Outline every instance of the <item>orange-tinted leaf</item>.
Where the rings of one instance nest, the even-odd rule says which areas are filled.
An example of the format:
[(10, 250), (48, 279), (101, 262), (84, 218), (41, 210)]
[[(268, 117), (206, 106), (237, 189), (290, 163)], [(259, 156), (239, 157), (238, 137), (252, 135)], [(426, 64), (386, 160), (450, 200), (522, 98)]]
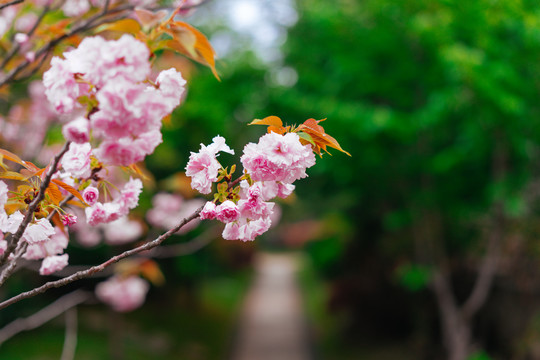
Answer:
[(11, 171), (6, 171), (4, 172), (0, 172), (0, 178), (5, 179), (23, 181), (27, 181), (27, 177), (19, 173)]
[(268, 133), (272, 132), (277, 133), (282, 135), (286, 133), (287, 129), (284, 127), (279, 127), (271, 125), (272, 126), (268, 126), (267, 131)]
[(351, 156), (348, 152), (341, 148), (338, 142), (334, 138), (327, 134), (325, 132), (324, 128), (318, 124), (326, 119), (318, 120), (312, 119), (308, 119), (302, 124), (298, 127), (297, 132), (303, 132), (309, 134), (312, 138), (316, 145), (315, 151), (320, 154), (317, 148), (319, 148), (327, 152), (326, 147), (328, 146), (334, 148)]
[(282, 127), (283, 125), (282, 121), (279, 117), (275, 116), (269, 116), (262, 119), (256, 119), (249, 123), (248, 125), (270, 125), (278, 127)]
[(81, 208), (84, 208), (88, 205), (85, 205), (78, 201), (71, 200), (66, 203), (69, 205), (75, 206)]
[[(176, 21), (168, 21), (169, 29), (165, 29), (181, 46), (179, 49), (183, 47), (184, 51), (174, 49), (192, 58), (192, 59), (210, 67), (215, 77), (219, 80), (219, 77), (215, 68), (215, 52), (205, 35), (187, 23)], [(193, 37), (195, 41), (193, 44)]]
[(140, 23), (144, 26), (151, 28), (158, 24), (168, 13), (166, 10), (161, 10), (154, 12), (141, 8), (135, 8), (135, 14)]
[(82, 202), (82, 203), (87, 205), (82, 196), (76, 189), (69, 185), (61, 181), (56, 179), (52, 179), (52, 182), (61, 187), (73, 195)]
[(59, 189), (55, 184), (51, 182), (45, 192), (47, 194), (48, 194), (55, 205), (59, 205), (59, 204), (63, 199), (62, 193)]
[(158, 43), (163, 46), (164, 45), (168, 48), (193, 58), (197, 56), (195, 49), (194, 44), (191, 47), (190, 41), (188, 37), (184, 37), (184, 42), (175, 39), (171, 40), (168, 40), (163, 43)]
[(298, 135), (300, 139), (300, 142), (304, 145), (309, 144), (315, 146), (317, 146), (312, 137), (307, 133), (303, 132), (299, 132)]
[(138, 21), (132, 19), (126, 18), (128, 19), (122, 19), (112, 23), (105, 24), (100, 26), (96, 29), (96, 33), (107, 31), (114, 31), (136, 35), (140, 32), (141, 26)]
[(24, 169), (21, 170), (21, 174), (24, 175), (26, 179), (30, 179), (30, 178), (35, 176), (37, 177), (41, 177), (41, 175), (45, 172), (46, 168), (44, 168), (36, 171), (35, 171)]
[(58, 212), (55, 212), (51, 219), (54, 225), (59, 228), (62, 232), (65, 232), (65, 228)]
[(141, 263), (139, 268), (141, 275), (148, 279), (153, 284), (157, 286), (162, 285), (165, 281), (164, 276), (156, 262), (151, 260), (147, 260)]
[(16, 155), (6, 150), (2, 149), (0, 149), (0, 157), (11, 161), (19, 164), (30, 170), (34, 170), (28, 164), (19, 157)]

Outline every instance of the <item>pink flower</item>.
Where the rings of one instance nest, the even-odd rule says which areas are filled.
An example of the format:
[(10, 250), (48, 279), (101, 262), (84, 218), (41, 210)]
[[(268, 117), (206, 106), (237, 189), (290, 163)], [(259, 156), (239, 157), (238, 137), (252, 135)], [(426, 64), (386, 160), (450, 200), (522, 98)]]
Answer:
[(15, 23), (15, 29), (20, 32), (24, 33), (28, 33), (32, 28), (35, 24), (38, 18), (37, 14), (31, 13), (26, 13), (18, 18)]
[(239, 239), (245, 241), (254, 241), (255, 237), (259, 236), (268, 230), (271, 226), (271, 222), (270, 218), (262, 218), (252, 221), (245, 225), (244, 236)]
[(43, 218), (44, 219), (39, 219), (33, 224), (28, 225), (28, 226), (23, 234), (23, 239), (30, 244), (35, 244), (42, 243), (50, 239), (48, 238), (56, 233), (51, 224), (48, 220)]
[(15, 233), (23, 220), (24, 216), (20, 211), (16, 211), (16, 212), (8, 216), (5, 212), (0, 212), (0, 230), (4, 233)]
[(88, 186), (85, 190), (84, 188), (83, 195), (82, 193), (83, 198), (88, 205), (93, 206), (97, 201), (99, 197), (99, 191), (96, 187), (90, 186)]
[(291, 195), (295, 188), (295, 185), (278, 182), (278, 191), (277, 196), (281, 198), (286, 198)]
[(197, 190), (203, 194), (209, 194), (211, 191), (211, 186), (213, 182), (217, 181), (218, 172), (221, 167), (220, 163), (216, 159), (214, 154), (207, 152), (194, 153), (192, 151), (186, 168), (186, 175), (192, 177), (192, 181), (191, 184), (192, 188)]
[(238, 220), (240, 216), (240, 212), (237, 205), (233, 201), (227, 200), (216, 207), (216, 219), (224, 223), (234, 222), (234, 221)]
[(140, 222), (128, 219), (129, 217), (125, 216), (118, 219), (103, 226), (104, 228), (104, 234), (106, 242), (111, 245), (119, 245), (131, 242), (139, 238), (143, 233), (143, 228)]
[(294, 133), (289, 133), (282, 135), (271, 132), (261, 137), (258, 144), (250, 143), (244, 147), (244, 153), (241, 159), (243, 165), (254, 181), (279, 181), (285, 183), (291, 184), (296, 180), (303, 178), (307, 176), (305, 170), (315, 164), (315, 156), (310, 145), (301, 145), (298, 135)]
[(97, 202), (92, 206), (85, 209), (88, 225), (95, 226), (101, 223), (108, 223), (128, 214), (131, 209), (135, 208), (138, 204), (139, 196), (142, 190), (142, 182), (138, 179), (131, 179), (124, 185), (119, 197), (111, 202), (103, 204), (99, 202)]
[(96, 295), (99, 299), (112, 307), (115, 311), (124, 312), (131, 311), (141, 306), (144, 302), (147, 293), (149, 289), (149, 283), (139, 277), (133, 276), (123, 278), (116, 276), (106, 281), (101, 283), (96, 286)]
[(242, 233), (244, 229), (242, 226), (235, 222), (229, 222), (231, 223), (227, 223), (222, 233), (222, 237), (226, 240), (238, 240), (241, 236)]
[(27, 34), (21, 33), (16, 33), (14, 37), (15, 42), (16, 42), (20, 45), (22, 45), (28, 42), (29, 38)]
[(82, 74), (85, 79), (100, 88), (112, 79), (122, 77), (128, 79), (133, 82), (139, 82), (145, 80), (150, 73), (150, 64), (148, 60), (150, 53), (148, 49), (144, 43), (137, 40), (132, 35), (123, 35), (119, 40), (106, 40), (101, 37), (87, 37), (79, 44), (78, 48), (70, 52), (64, 53), (65, 58), (69, 62), (73, 72)]
[(60, 270), (64, 269), (68, 264), (68, 254), (62, 254), (64, 255), (49, 256), (44, 259), (40, 268), (39, 273), (42, 275), (49, 275)]
[(58, 113), (67, 113), (72, 111), (77, 106), (76, 99), (88, 91), (88, 85), (79, 83), (76, 81), (74, 73), (70, 70), (70, 64), (65, 60), (63, 60), (58, 57), (52, 57), (50, 69), (45, 72), (43, 76), (43, 83), (45, 87), (45, 93), (49, 101), (51, 102)]
[(91, 171), (90, 163), (91, 161), (90, 156), (92, 151), (90, 143), (79, 144), (75, 143), (71, 143), (68, 151), (64, 155), (61, 160), (61, 164), (64, 170), (68, 173), (75, 178), (84, 178), (89, 176)]
[(208, 147), (202, 144), (199, 152), (195, 153), (191, 152), (190, 158), (186, 167), (186, 175), (192, 178), (191, 186), (203, 194), (207, 194), (211, 192), (211, 186), (213, 182), (217, 181), (218, 170), (222, 167), (216, 158), (221, 151), (233, 154), (235, 152), (225, 144), (225, 139), (220, 136), (216, 136)]
[(248, 191), (247, 198), (239, 200), (238, 207), (243, 217), (248, 218), (252, 220), (270, 216), (274, 207), (274, 203), (270, 202), (265, 202), (262, 197), (260, 188), (259, 183), (255, 183)]
[(89, 130), (89, 121), (85, 118), (81, 116), (63, 126), (62, 133), (65, 139), (73, 142), (79, 144), (87, 143), (90, 139)]
[(207, 220), (212, 220), (216, 218), (216, 207), (215, 203), (208, 201), (200, 213), (200, 219), (202, 220), (209, 219)]
[(107, 164), (112, 165), (127, 166), (140, 161), (144, 160), (144, 155), (132, 140), (127, 138), (123, 138), (119, 140), (109, 140), (103, 141), (100, 145), (94, 152), (96, 157), (101, 161)]
[(95, 226), (101, 223), (102, 223), (106, 222), (108, 215), (102, 203), (97, 202), (93, 206), (85, 208), (86, 219), (87, 217), (87, 223), (92, 226)]
[(167, 98), (170, 102), (171, 111), (179, 104), (185, 89), (184, 89), (186, 82), (183, 78), (182, 75), (173, 68), (167, 70), (161, 71), (156, 80), (159, 90), (163, 97)]
[(74, 17), (79, 16), (84, 14), (90, 9), (90, 5), (87, 0), (66, 0), (63, 5), (62, 9), (65, 15), (69, 17)]
[(64, 226), (71, 226), (77, 223), (77, 216), (68, 213), (61, 217), (62, 222)]
[(123, 189), (122, 189), (120, 198), (119, 202), (123, 208), (130, 209), (135, 208), (138, 204), (139, 197), (142, 191), (143, 184), (140, 179), (134, 179), (130, 178), (130, 180), (125, 184)]
[[(151, 225), (165, 229), (169, 229), (177, 225), (180, 220), (190, 215), (205, 202), (201, 199), (185, 200), (179, 195), (163, 193), (158, 193), (153, 197), (152, 202), (153, 208), (148, 211), (146, 217), (148, 221)], [(178, 232), (180, 234), (187, 233), (196, 227), (200, 221), (200, 219), (194, 219), (181, 228)]]
[(55, 227), (55, 232), (47, 241), (39, 243), (33, 244), (29, 244), (25, 253), (22, 257), (28, 260), (35, 260), (42, 259), (48, 256), (57, 255), (62, 254), (67, 247), (69, 240), (66, 234)]
[(7, 185), (2, 181), (0, 179), (0, 212), (5, 212), (4, 207), (8, 199), (8, 194), (9, 190)]

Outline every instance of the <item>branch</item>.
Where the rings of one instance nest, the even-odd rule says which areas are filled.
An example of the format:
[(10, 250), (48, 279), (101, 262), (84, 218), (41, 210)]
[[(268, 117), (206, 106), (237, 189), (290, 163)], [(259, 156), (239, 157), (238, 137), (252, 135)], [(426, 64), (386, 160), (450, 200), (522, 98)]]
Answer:
[(31, 330), (37, 328), (71, 308), (88, 300), (93, 295), (89, 292), (85, 292), (80, 290), (77, 290), (61, 297), (51, 304), (32, 315), (26, 318), (19, 318), (0, 329), (0, 344), (4, 343), (7, 340), (19, 333), (23, 331)]
[[(43, 19), (50, 9), (50, 4), (47, 4), (44, 8), (40, 15), (30, 30), (26, 35), (30, 38), (36, 30), (39, 25)], [(0, 65), (0, 69), (4, 69), (5, 65), (19, 52), (21, 46), (18, 43), (13, 46)]]
[(1, 303), (0, 304), (0, 310), (21, 300), (35, 296), (44, 292), (52, 288), (62, 287), (75, 281), (89, 277), (96, 273), (104, 270), (104, 269), (121, 260), (128, 257), (159, 246), (165, 240), (170, 237), (181, 228), (192, 220), (198, 217), (203, 207), (202, 205), (191, 215), (185, 218), (176, 226), (154, 240), (122, 253), (109, 259), (101, 264), (91, 267), (86, 270), (80, 271), (68, 277), (55, 281), (48, 282), (41, 286), (15, 296)]
[(210, 243), (215, 237), (213, 233), (208, 231), (204, 233), (187, 242), (173, 245), (163, 246), (155, 248), (150, 251), (148, 255), (153, 258), (166, 258), (189, 255), (201, 249)]
[[(35, 58), (37, 59), (42, 56), (46, 56), (52, 49), (62, 41), (74, 35), (94, 28), (105, 23), (118, 20), (127, 16), (127, 14), (121, 14), (115, 18), (102, 19), (104, 16), (125, 11), (134, 9), (134, 5), (127, 5), (125, 6), (120, 6), (110, 10), (110, 12), (107, 7), (101, 12), (75, 26), (68, 32), (55, 38), (35, 52)], [(0, 80), (0, 87), (13, 80), (18, 74), (32, 63), (31, 61), (25, 60), (16, 67), (11, 70), (4, 78)]]
[(24, 0), (13, 0), (13, 1), (6, 3), (0, 5), (0, 10), (1, 10), (7, 7), (18, 4), (24, 2)]
[(37, 195), (30, 204), (27, 212), (16, 233), (11, 235), (8, 240), (8, 245), (6, 250), (0, 258), (0, 265), (3, 265), (6, 261), (11, 253), (15, 250), (19, 241), (27, 227), (33, 218), (34, 213), (42, 200), (44, 199), (45, 192), (49, 185), (52, 177), (57, 170), (57, 167), (62, 157), (68, 150), (70, 145), (70, 141), (67, 141), (62, 149), (54, 158), (45, 177), (42, 181), (39, 191)]
[(500, 203), (496, 205), (495, 214), (493, 218), (492, 230), (490, 236), (486, 254), (480, 268), (472, 291), (462, 307), (463, 316), (468, 320), (472, 319), (472, 318), (484, 304), (487, 299), (490, 290), (495, 277), (500, 249), (500, 245), (502, 241), (503, 234), (503, 230), (502, 230), (504, 218), (502, 207)]

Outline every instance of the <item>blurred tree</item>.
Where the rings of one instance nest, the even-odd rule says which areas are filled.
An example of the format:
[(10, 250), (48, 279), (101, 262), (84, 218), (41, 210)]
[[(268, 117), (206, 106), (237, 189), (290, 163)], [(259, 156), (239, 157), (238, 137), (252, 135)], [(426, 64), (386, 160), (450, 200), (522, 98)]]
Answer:
[[(496, 297), (489, 298), (490, 303), (499, 306), (512, 296), (526, 297), (525, 290), (538, 290), (538, 224), (540, 117), (540, 3), (532, 1), (374, 0), (352, 1), (297, 0), (299, 20), (290, 30), (284, 48), (284, 62), (269, 66), (258, 63), (255, 55), (248, 53), (222, 63), (223, 88), (235, 90), (222, 93), (209, 74), (198, 74), (191, 87), (186, 104), (176, 112), (173, 123), (182, 122), (182, 132), (171, 125), (164, 136), (177, 138), (176, 145), (163, 151), (171, 156), (160, 157), (160, 148), (148, 166), (158, 172), (164, 158), (181, 165), (180, 155), (218, 133), (228, 138), (249, 120), (274, 114), (293, 124), (309, 117), (330, 119), (326, 127), (354, 157), (324, 157), (310, 173), (310, 180), (297, 189), (301, 199), (290, 218), (301, 219), (315, 217), (324, 219), (319, 241), (307, 244), (307, 250), (333, 284), (332, 306), (347, 311), (349, 330), (364, 326), (365, 333), (410, 337), (411, 332), (419, 333), (425, 344), (421, 353), (431, 359), (439, 350), (431, 344), (434, 336), (431, 308), (438, 309), (441, 339), (450, 359), (464, 359), (480, 347), (506, 358), (517, 352), (527, 357), (538, 338), (530, 338), (529, 320), (539, 309), (535, 306), (524, 308), (518, 314), (489, 319), (484, 308), (497, 280)], [(236, 151), (243, 140), (236, 135)], [(526, 330), (530, 340), (519, 338)], [(431, 289), (435, 297), (429, 297), (426, 289)]]
[[(341, 269), (341, 278), (348, 272), (367, 268), (360, 265), (366, 252), (391, 259), (390, 267), (404, 262), (411, 271), (400, 271), (405, 285), (412, 278), (416, 288), (420, 279), (433, 290), (438, 305), (443, 341), (450, 359), (464, 359), (473, 351), (475, 315), (485, 303), (498, 268), (502, 247), (509, 248), (508, 239), (517, 226), (537, 219), (535, 208), (537, 197), (531, 190), (538, 180), (539, 107), (540, 5), (533, 1), (471, 1), (379, 0), (326, 2), (318, 0), (299, 0), (300, 21), (291, 30), (285, 47), (287, 64), (297, 70), (298, 81), (293, 88), (277, 88), (271, 95), (270, 105), (274, 112), (294, 119), (309, 116), (330, 118), (332, 131), (353, 154), (352, 160), (336, 157), (314, 171), (334, 175), (313, 181), (304, 187), (302, 197), (310, 194), (313, 201), (343, 213), (356, 226), (355, 239), (335, 262)], [(457, 272), (465, 270), (477, 273), (460, 284), (451, 284)], [(363, 306), (355, 299), (348, 302), (348, 306)], [(495, 351), (509, 351), (503, 346), (497, 346)], [(535, 239), (521, 230), (524, 239)]]

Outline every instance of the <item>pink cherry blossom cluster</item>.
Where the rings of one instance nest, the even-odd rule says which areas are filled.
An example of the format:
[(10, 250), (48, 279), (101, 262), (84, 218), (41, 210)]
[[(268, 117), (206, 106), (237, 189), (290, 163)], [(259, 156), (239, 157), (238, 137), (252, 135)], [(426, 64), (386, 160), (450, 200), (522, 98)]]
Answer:
[(201, 150), (197, 153), (191, 152), (190, 158), (186, 168), (186, 175), (192, 177), (191, 187), (203, 194), (210, 194), (212, 183), (217, 181), (218, 177), (218, 172), (221, 168), (221, 164), (217, 161), (216, 157), (219, 156), (219, 152), (225, 152), (234, 155), (234, 150), (225, 144), (225, 139), (220, 136), (216, 136), (211, 144), (208, 146), (201, 144)]
[[(110, 202), (102, 203), (97, 201), (91, 206), (86, 208), (85, 212), (88, 224), (95, 226), (102, 223), (108, 223), (117, 220), (122, 217), (127, 215), (131, 209), (135, 208), (138, 204), (139, 195), (142, 191), (142, 180), (129, 178), (131, 179), (125, 184), (118, 197)], [(85, 192), (86, 197), (89, 197), (90, 192)], [(95, 199), (94, 194), (91, 199)]]
[[(64, 59), (55, 56), (51, 61), (51, 67), (43, 76), (46, 96), (59, 114), (74, 114), (75, 118), (63, 127), (63, 133), (66, 139), (80, 144), (88, 142), (91, 134), (102, 143), (92, 152), (99, 160), (107, 164), (125, 166), (141, 161), (162, 142), (161, 130), (161, 120), (179, 105), (184, 89), (185, 81), (179, 72), (172, 68), (160, 72), (153, 86), (145, 83), (151, 72), (149, 59), (150, 53), (145, 44), (128, 35), (123, 35), (119, 40), (105, 40), (101, 36), (85, 38), (76, 49), (64, 53)], [(77, 109), (83, 109), (80, 103), (85, 97), (98, 103), (87, 118), (77, 115)]]
[[(187, 200), (176, 194), (158, 193), (153, 197), (152, 202), (153, 207), (146, 213), (146, 218), (151, 225), (163, 229), (169, 229), (178, 224), (179, 220), (187, 217), (204, 204), (204, 200), (200, 199), (195, 199)], [(190, 231), (199, 225), (199, 221), (196, 219), (183, 226), (178, 232), (179, 235)]]
[[(292, 183), (297, 180), (307, 176), (306, 169), (315, 164), (315, 156), (310, 145), (301, 145), (299, 136), (293, 132), (283, 135), (271, 132), (261, 137), (258, 144), (250, 143), (245, 146), (241, 159), (245, 172), (249, 177), (251, 181), (244, 180), (240, 181), (239, 197), (238, 201), (226, 200), (217, 206), (215, 202), (207, 202), (200, 214), (201, 219), (216, 219), (226, 224), (222, 235), (225, 240), (236, 240), (251, 241), (268, 230), (272, 223), (271, 219), (275, 203), (268, 201), (276, 197), (285, 198), (291, 194), (295, 187)], [(192, 153), (186, 168), (186, 175), (192, 177), (192, 187), (205, 194), (210, 193), (212, 183), (218, 181), (218, 171), (222, 168), (216, 158), (218, 150), (235, 153), (226, 146), (223, 137), (215, 137), (213, 143), (207, 147), (202, 145), (199, 153)]]
[[(27, 243), (26, 252), (21, 256), (28, 260), (38, 260), (43, 259), (41, 267), (39, 271), (41, 275), (49, 275), (64, 268), (68, 263), (68, 254), (63, 254), (68, 244), (68, 238), (66, 234), (58, 228), (53, 227), (51, 223), (46, 219), (42, 218), (30, 223), (24, 232), (21, 239)], [(4, 239), (6, 233), (14, 234), (18, 229), (24, 218), (24, 216), (19, 210), (9, 215), (5, 212), (5, 205), (8, 199), (8, 186), (2, 181), (0, 181), (0, 254), (3, 254), (7, 247), (7, 243)]]
[(115, 311), (122, 312), (126, 312), (131, 311), (141, 306), (144, 302), (149, 286), (148, 282), (136, 276), (123, 277), (119, 276), (114, 276), (108, 280), (97, 285), (96, 288), (96, 294), (99, 299), (112, 307)]

